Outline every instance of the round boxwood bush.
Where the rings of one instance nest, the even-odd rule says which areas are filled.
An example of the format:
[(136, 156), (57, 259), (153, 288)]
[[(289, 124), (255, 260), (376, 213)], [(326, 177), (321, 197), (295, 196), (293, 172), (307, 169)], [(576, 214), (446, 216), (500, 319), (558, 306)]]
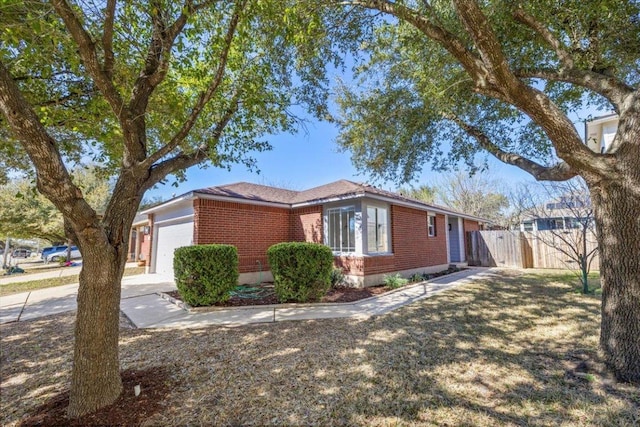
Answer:
[(319, 299), (326, 294), (331, 285), (331, 274), (333, 267), (333, 255), (331, 249), (326, 246), (320, 244), (301, 242), (289, 242), (276, 244), (270, 247), (267, 252), (269, 264), (274, 278), (274, 290), (280, 302), (294, 301), (299, 302), (314, 301)]
[(224, 302), (230, 298), (230, 291), (237, 286), (239, 274), (238, 265), (238, 256), (236, 247), (229, 245), (210, 244), (212, 245), (197, 245), (177, 248), (174, 253), (174, 271), (177, 288), (183, 300), (192, 306), (205, 306), (220, 302)]

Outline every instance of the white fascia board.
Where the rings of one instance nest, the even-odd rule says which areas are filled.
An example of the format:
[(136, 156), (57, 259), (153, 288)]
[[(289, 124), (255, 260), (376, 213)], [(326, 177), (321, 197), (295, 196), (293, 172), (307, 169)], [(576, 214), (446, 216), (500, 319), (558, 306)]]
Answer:
[(160, 211), (165, 210), (174, 206), (179, 203), (195, 199), (194, 192), (190, 192), (180, 196), (179, 196), (159, 205), (153, 207), (140, 212), (140, 214), (151, 214)]
[[(269, 203), (269, 205), (278, 205), (282, 207), (289, 207), (294, 209), (308, 206), (323, 205), (329, 203), (345, 201), (367, 197), (368, 198), (384, 202), (401, 206), (409, 207), (431, 213), (437, 213), (460, 217), (484, 223), (491, 223), (490, 220), (462, 213), (409, 201), (400, 200), (395, 198), (385, 196), (374, 193), (370, 193), (366, 191), (347, 195), (314, 200), (306, 202), (296, 203), (290, 205), (284, 204)], [(225, 197), (220, 199), (237, 201), (239, 200)], [(246, 203), (258, 204), (251, 201), (246, 201)]]
[(272, 202), (268, 202), (264, 201), (247, 199), (237, 198), (226, 196), (212, 195), (200, 193), (195, 193), (194, 198), (219, 201), (262, 206), (274, 207), (287, 209), (291, 209), (292, 205), (286, 203)]
[(349, 200), (361, 198), (365, 197), (385, 202), (391, 204), (408, 207), (432, 213), (438, 213), (465, 218), (484, 223), (491, 223), (491, 221), (487, 219), (444, 209), (412, 202), (384, 196), (374, 193), (363, 192), (342, 196), (299, 203), (292, 205), (292, 208), (296, 208)]
[(413, 202), (400, 200), (394, 198), (373, 194), (367, 194), (367, 198), (368, 197), (384, 201), (393, 204), (412, 208), (428, 212), (429, 213), (437, 213), (469, 219), (476, 221), (485, 223), (489, 223), (490, 221), (484, 218), (481, 218), (466, 214), (448, 210), (440, 208)]
[(607, 115), (598, 117), (586, 122), (590, 125), (595, 125), (607, 122), (614, 121), (619, 119), (618, 115), (616, 113), (612, 113)]
[(329, 203), (358, 199), (364, 197), (366, 193), (355, 193), (352, 194), (321, 199), (318, 199), (306, 202), (296, 203), (289, 206), (294, 209), (303, 207), (319, 205), (323, 205)]
[(165, 224), (174, 223), (186, 222), (186, 220), (190, 220), (194, 219), (195, 215), (193, 214), (188, 214), (190, 215), (179, 216), (181, 217), (170, 218), (158, 221), (154, 221), (154, 226), (157, 226)]

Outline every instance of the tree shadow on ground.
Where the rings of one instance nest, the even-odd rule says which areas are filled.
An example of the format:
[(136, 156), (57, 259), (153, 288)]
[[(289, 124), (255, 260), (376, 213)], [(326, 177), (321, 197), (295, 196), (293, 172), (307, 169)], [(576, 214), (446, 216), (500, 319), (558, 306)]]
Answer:
[[(505, 270), (490, 278), (448, 291), (382, 316), (365, 319), (337, 319), (181, 330), (121, 330), (121, 369), (143, 369), (154, 366), (167, 367), (173, 385), (162, 412), (146, 421), (153, 425), (223, 424), (410, 425), (481, 425), (632, 424), (638, 421), (640, 393), (636, 387), (615, 383), (604, 373), (597, 351), (599, 304), (597, 297), (577, 295), (563, 280)], [(17, 324), (3, 331), (2, 410), (5, 424), (28, 412), (46, 394), (67, 386), (71, 355), (71, 316)], [(16, 356), (25, 345), (35, 360), (42, 360), (41, 369), (51, 364), (62, 375), (52, 379), (34, 370), (30, 361)]]

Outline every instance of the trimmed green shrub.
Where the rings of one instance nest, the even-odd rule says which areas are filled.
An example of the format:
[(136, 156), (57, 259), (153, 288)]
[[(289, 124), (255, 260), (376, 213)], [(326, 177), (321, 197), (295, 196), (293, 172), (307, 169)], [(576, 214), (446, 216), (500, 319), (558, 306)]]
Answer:
[(333, 266), (333, 255), (331, 249), (321, 244), (301, 242), (287, 242), (273, 245), (267, 251), (269, 264), (274, 278), (274, 290), (280, 302), (294, 301), (299, 302), (316, 301), (326, 294), (331, 285), (331, 274)]
[(238, 283), (239, 271), (238, 255), (236, 247), (229, 245), (210, 244), (212, 245), (200, 245), (181, 247), (175, 250), (173, 263), (176, 284), (181, 297), (187, 303), (192, 306), (205, 306), (220, 302), (224, 302), (230, 298), (230, 293)]
[(404, 278), (398, 273), (394, 274), (396, 275), (385, 275), (384, 280), (384, 284), (390, 288), (392, 289), (396, 289), (401, 287), (407, 284), (408, 280)]

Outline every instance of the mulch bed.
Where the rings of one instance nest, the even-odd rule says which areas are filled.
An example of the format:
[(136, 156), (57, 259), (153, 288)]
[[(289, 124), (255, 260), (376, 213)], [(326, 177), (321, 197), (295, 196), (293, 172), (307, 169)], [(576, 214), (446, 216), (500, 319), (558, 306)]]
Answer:
[[(238, 286), (232, 294), (231, 298), (225, 302), (212, 304), (213, 306), (222, 307), (236, 307), (280, 304), (274, 291), (273, 287), (273, 282), (264, 282), (258, 285), (246, 285)], [(374, 296), (383, 294), (393, 289), (384, 285), (372, 286), (374, 287), (358, 288), (344, 286), (340, 286), (330, 289), (326, 295), (315, 303), (347, 303), (354, 302)], [(426, 275), (423, 279), (430, 279), (463, 270), (454, 268)], [(164, 293), (178, 300), (183, 301), (178, 291), (169, 291)]]
[[(64, 391), (53, 397), (33, 411), (27, 418), (23, 418), (19, 423), (19, 427), (36, 426), (131, 426), (139, 425), (151, 416), (160, 412), (164, 409), (162, 403), (169, 394), (172, 388), (168, 370), (163, 367), (157, 367), (139, 371), (127, 370), (122, 372), (123, 391), (117, 401), (110, 405), (95, 412), (76, 419), (67, 419), (66, 412), (69, 401), (69, 390)], [(141, 393), (136, 397), (134, 391), (135, 385), (140, 385)]]
[[(329, 290), (327, 294), (318, 302), (321, 303), (344, 303), (353, 302), (373, 296), (383, 294), (391, 289), (386, 286), (377, 286), (365, 288), (337, 287)], [(213, 304), (214, 306), (223, 307), (234, 307), (262, 305), (280, 304), (274, 292), (272, 282), (265, 282), (254, 287), (261, 291), (251, 293), (251, 296), (233, 295), (227, 302)], [(167, 291), (166, 294), (178, 300), (183, 300), (177, 291)]]

